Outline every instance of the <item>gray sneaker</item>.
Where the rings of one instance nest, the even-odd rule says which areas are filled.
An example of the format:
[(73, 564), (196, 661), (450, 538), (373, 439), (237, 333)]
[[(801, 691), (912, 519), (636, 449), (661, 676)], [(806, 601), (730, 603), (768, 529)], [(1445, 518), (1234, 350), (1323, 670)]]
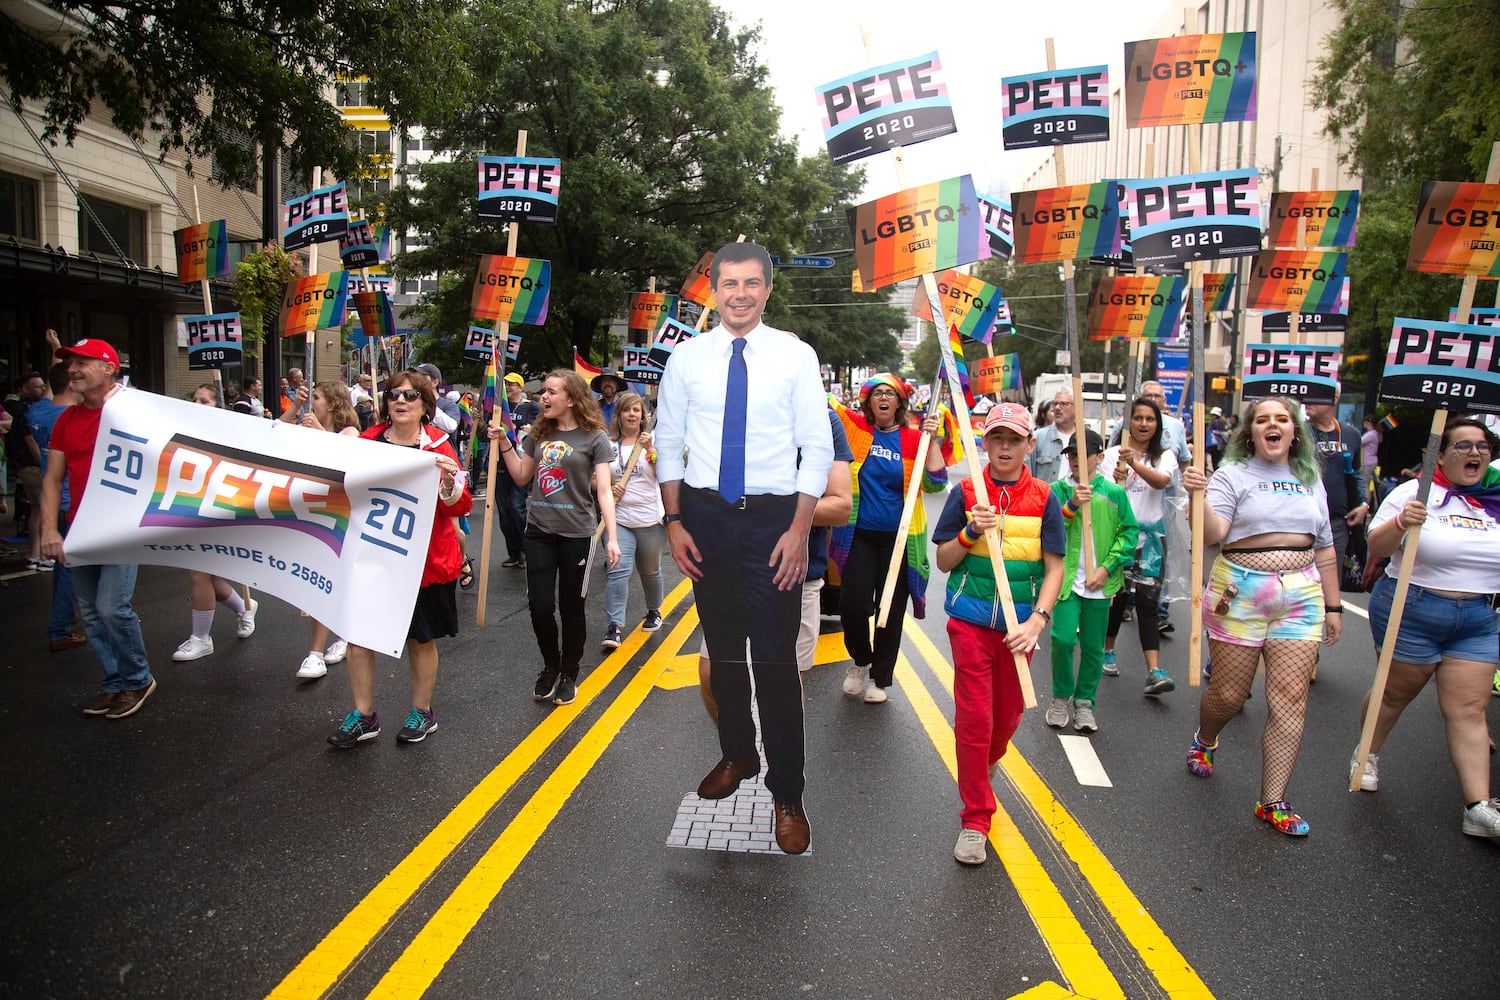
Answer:
[(985, 834), (976, 830), (965, 828), (960, 831), (954, 850), (954, 859), (961, 864), (975, 866), (984, 864), (987, 857)]
[(1074, 730), (1081, 732), (1097, 732), (1098, 728), (1093, 711), (1093, 702), (1088, 700), (1079, 700), (1074, 703)]
[(1470, 836), (1500, 839), (1500, 811), (1496, 807), (1497, 800), (1492, 799), (1464, 810), (1462, 828), (1463, 833)]
[[(1368, 792), (1374, 792), (1378, 790), (1378, 765), (1379, 755), (1372, 752), (1367, 755), (1366, 763), (1360, 778), (1360, 790)], [(1352, 779), (1358, 764), (1358, 750), (1357, 746), (1350, 760), (1349, 774)]]
[(1054, 728), (1064, 728), (1068, 724), (1070, 703), (1068, 699), (1054, 697), (1045, 714), (1045, 720), (1047, 725)]

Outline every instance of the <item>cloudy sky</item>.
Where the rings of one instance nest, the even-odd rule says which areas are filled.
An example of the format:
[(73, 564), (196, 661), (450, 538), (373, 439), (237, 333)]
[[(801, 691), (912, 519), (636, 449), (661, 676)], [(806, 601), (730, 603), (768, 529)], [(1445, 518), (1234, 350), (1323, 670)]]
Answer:
[[(908, 180), (914, 186), (970, 172), (980, 192), (1004, 190), (1044, 153), (1002, 151), (1000, 78), (1046, 70), (1045, 39), (1053, 36), (1059, 69), (1106, 64), (1117, 74), (1125, 41), (1149, 36), (1149, 26), (1173, 5), (1159, 0), (1138, 4), (1116, 0), (943, 0), (937, 3), (833, 0), (715, 0), (741, 26), (762, 25), (761, 62), (768, 67), (782, 110), (783, 131), (797, 136), (804, 155), (823, 148), (820, 107), (815, 98), (817, 88), (870, 66), (902, 61), (937, 50), (953, 105), (958, 133), (906, 148)], [(872, 196), (897, 190), (895, 169), (887, 156), (860, 161), (867, 173), (866, 193)], [(870, 32), (872, 62), (867, 57), (861, 31)]]

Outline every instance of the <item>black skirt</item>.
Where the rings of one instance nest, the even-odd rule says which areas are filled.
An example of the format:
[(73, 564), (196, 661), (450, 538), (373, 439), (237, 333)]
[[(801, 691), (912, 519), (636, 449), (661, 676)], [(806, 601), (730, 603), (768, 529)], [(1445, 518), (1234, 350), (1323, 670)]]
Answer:
[(440, 637), (452, 637), (458, 634), (457, 579), (443, 583), (437, 583), (419, 588), (408, 633), (408, 640), (424, 644)]

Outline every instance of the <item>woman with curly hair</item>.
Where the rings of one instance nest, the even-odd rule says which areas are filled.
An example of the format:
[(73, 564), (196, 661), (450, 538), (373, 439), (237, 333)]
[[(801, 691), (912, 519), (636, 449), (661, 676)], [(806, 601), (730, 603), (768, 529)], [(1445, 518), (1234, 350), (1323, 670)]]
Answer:
[(1311, 429), (1297, 415), (1297, 403), (1274, 396), (1249, 405), (1240, 430), (1228, 441), (1223, 463), (1210, 479), (1194, 467), (1183, 471), (1183, 486), (1190, 491), (1206, 490), (1203, 535), (1206, 544), (1223, 544), (1203, 597), (1213, 670), (1200, 704), (1200, 723), (1187, 756), (1188, 771), (1201, 777), (1212, 773), (1219, 732), (1248, 699), (1258, 664), (1264, 662), (1268, 712), (1262, 739), (1263, 773), (1256, 816), (1289, 836), (1305, 836), (1311, 827), (1284, 798), (1299, 750), (1305, 721), (1307, 694), (1321, 642), (1336, 643), (1342, 628), (1339, 581), (1318, 455)]
[[(586, 610), (581, 588), (591, 539), (601, 515), (605, 525), (608, 567), (614, 567), (620, 559), (610, 467), (615, 449), (606, 434), (602, 413), (586, 382), (574, 371), (556, 368), (544, 379), (540, 415), (519, 449), (497, 421), (488, 430), (491, 443), (498, 448), (507, 473), (519, 487), (530, 484), (527, 523), (524, 538), (530, 614), (544, 664), (533, 691), (534, 700), (563, 706), (574, 702), (587, 630)], [(562, 627), (559, 641), (558, 608)]]
[[(840, 571), (840, 614), (846, 645), (852, 659), (842, 689), (872, 705), (885, 702), (899, 651), (907, 601), (911, 599), (915, 618), (925, 617), (925, 591), (929, 573), (926, 524), (922, 503), (917, 504), (905, 538), (897, 538), (907, 490), (914, 474), (920, 475), (924, 492), (941, 492), (947, 481), (946, 465), (955, 459), (947, 437), (928, 450), (922, 471), (914, 468), (921, 432), (937, 435), (942, 423), (935, 407), (918, 431), (907, 417), (911, 386), (890, 373), (878, 373), (861, 385), (858, 412), (835, 403), (852, 450), (853, 506), (848, 524), (833, 530), (832, 556)], [(897, 543), (906, 550), (905, 571), (898, 575), (886, 626), (870, 628)]]

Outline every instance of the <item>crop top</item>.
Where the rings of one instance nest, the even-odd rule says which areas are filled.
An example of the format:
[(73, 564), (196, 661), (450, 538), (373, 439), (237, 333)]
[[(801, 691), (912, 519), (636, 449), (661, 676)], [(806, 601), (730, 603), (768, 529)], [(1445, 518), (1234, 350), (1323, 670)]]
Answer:
[(1243, 538), (1272, 532), (1305, 533), (1313, 536), (1315, 549), (1333, 545), (1325, 491), (1320, 479), (1306, 485), (1298, 480), (1289, 466), (1270, 463), (1260, 459), (1252, 459), (1247, 463), (1224, 464), (1215, 471), (1207, 487), (1205, 500), (1214, 513), (1231, 521), (1229, 531), (1222, 541), (1227, 544)]

